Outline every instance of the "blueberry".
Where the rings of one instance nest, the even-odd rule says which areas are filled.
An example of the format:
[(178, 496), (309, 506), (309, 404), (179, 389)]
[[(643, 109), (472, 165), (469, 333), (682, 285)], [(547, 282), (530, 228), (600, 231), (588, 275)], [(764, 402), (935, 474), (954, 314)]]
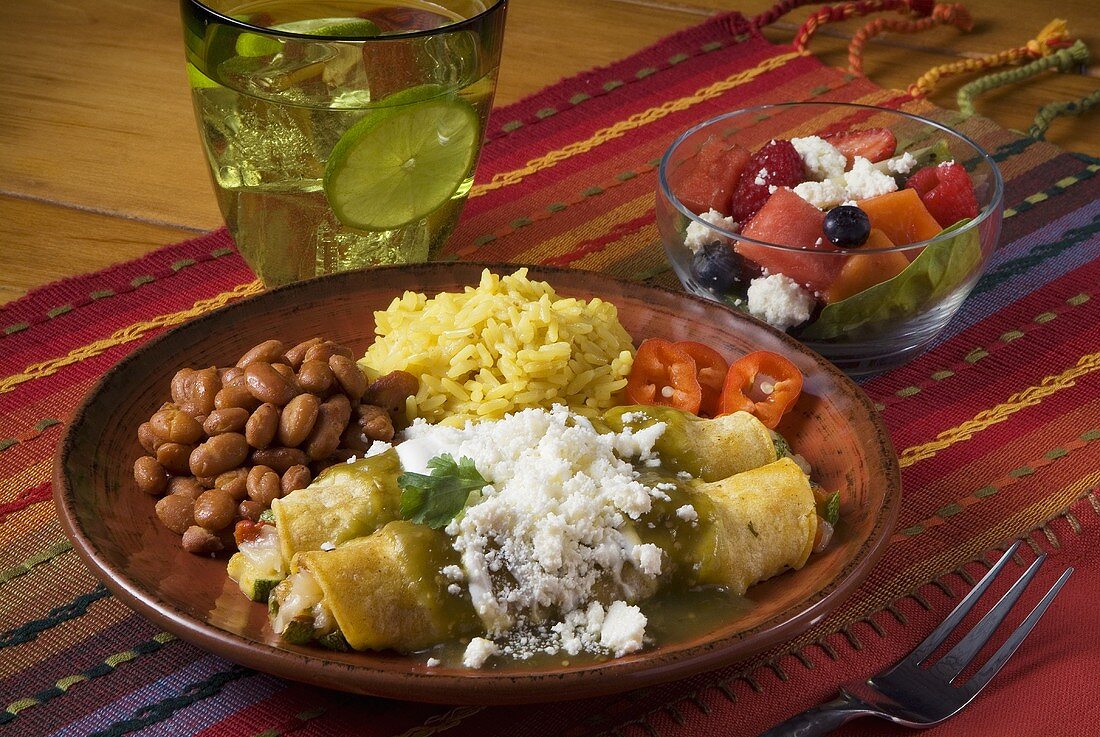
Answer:
[(871, 226), (868, 216), (863, 210), (858, 207), (850, 205), (842, 205), (833, 208), (827, 213), (824, 219), (823, 228), (825, 236), (835, 245), (844, 247), (859, 246), (866, 242), (870, 234)]
[(701, 286), (719, 294), (727, 291), (742, 278), (744, 271), (744, 260), (727, 244), (716, 241), (705, 245), (693, 255), (692, 268), (694, 275)]

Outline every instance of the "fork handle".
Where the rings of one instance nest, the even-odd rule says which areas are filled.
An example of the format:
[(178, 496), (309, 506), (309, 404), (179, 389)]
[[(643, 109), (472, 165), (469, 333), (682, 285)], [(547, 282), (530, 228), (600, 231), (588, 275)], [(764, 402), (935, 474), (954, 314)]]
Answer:
[(838, 698), (802, 712), (763, 733), (758, 737), (819, 737), (858, 717), (876, 714), (875, 710), (857, 698), (843, 692)]

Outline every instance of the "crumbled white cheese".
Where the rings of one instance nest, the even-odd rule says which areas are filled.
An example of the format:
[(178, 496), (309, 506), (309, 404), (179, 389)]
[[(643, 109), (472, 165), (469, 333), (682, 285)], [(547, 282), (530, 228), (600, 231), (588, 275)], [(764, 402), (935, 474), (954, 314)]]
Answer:
[(462, 588), (459, 584), (455, 583), (448, 584), (447, 591), (451, 596), (459, 596), (462, 592)]
[(953, 159), (942, 162), (941, 162), (937, 165), (940, 167), (947, 167), (951, 166), (955, 164), (955, 161)]
[(644, 574), (655, 577), (660, 575), (662, 567), (662, 551), (657, 545), (650, 543), (634, 546), (631, 552), (631, 557), (637, 566)]
[(659, 422), (637, 429), (627, 428), (617, 433), (599, 433), (588, 420), (557, 404), (549, 410), (533, 408), (512, 414), (499, 421), (468, 422), (462, 429), (416, 421), (405, 433), (406, 443), (415, 444), (409, 461), (421, 464), (428, 448), (433, 454), (450, 453), (456, 460), (467, 456), (489, 483), (482, 491), (482, 498), (445, 527), (457, 550), (473, 606), (491, 637), (501, 642), (502, 653), (521, 655), (539, 649), (563, 647), (561, 639), (554, 639), (553, 622), (525, 622), (530, 613), (554, 611), (567, 618), (572, 611), (587, 609), (599, 593), (633, 600), (650, 593), (661, 570), (661, 550), (653, 545), (641, 545), (627, 523), (648, 512), (654, 499), (668, 498), (664, 490), (644, 484), (629, 459), (660, 463), (652, 449), (667, 426)]
[(784, 330), (807, 321), (815, 303), (813, 294), (782, 273), (751, 280), (747, 293), (749, 313), (779, 329)]
[(330, 551), (335, 550), (336, 546), (332, 541), (326, 541), (321, 543), (319, 547), (323, 551)]
[(372, 443), (363, 457), (368, 458), (385, 452), (393, 448), (393, 445), (384, 441), (377, 440)]
[(641, 649), (647, 620), (638, 607), (630, 605), (622, 601), (616, 601), (607, 610), (601, 629), (600, 645), (612, 651), (616, 658)]
[(844, 185), (833, 179), (827, 179), (820, 182), (809, 181), (801, 183), (795, 186), (792, 191), (806, 201), (822, 210), (830, 209), (838, 204), (848, 197), (848, 190)]
[(500, 650), (498, 646), (492, 641), (481, 637), (475, 637), (469, 643), (464, 653), (463, 660), (463, 664), (468, 668), (481, 668), (489, 657), (499, 654)]
[(866, 158), (857, 156), (850, 171), (844, 177), (849, 199), (861, 200), (889, 193), (897, 190), (897, 184), (893, 177), (879, 170)]
[(441, 664), (441, 660), (430, 656), (426, 662), (426, 666), (431, 668), (432, 667), (436, 667)]
[(900, 156), (891, 158), (887, 162), (887, 167), (890, 172), (898, 174), (908, 174), (918, 163), (916, 158), (910, 152), (905, 152)]
[(837, 148), (817, 135), (791, 139), (792, 144), (802, 159), (808, 174), (815, 180), (819, 181), (843, 175), (846, 167), (846, 158)]
[(686, 471), (678, 471), (676, 475), (678, 479), (679, 478), (685, 480), (689, 480), (693, 478), (692, 474)]
[(758, 186), (765, 186), (767, 183), (766, 179), (770, 174), (767, 168), (761, 168), (757, 174), (754, 180), (754, 184)]
[(696, 509), (691, 504), (685, 504), (677, 509), (676, 512), (677, 517), (685, 521), (694, 522), (698, 520), (698, 514)]
[(460, 566), (456, 565), (448, 565), (441, 569), (441, 573), (452, 582), (461, 581), (466, 577)]
[[(693, 220), (687, 226), (685, 237), (685, 246), (694, 253), (700, 250), (703, 246), (716, 241), (723, 242), (729, 242), (728, 238), (722, 236), (703, 224)], [(699, 216), (703, 221), (715, 227), (735, 232), (739, 224), (731, 217), (726, 216), (713, 209), (711, 209)]]

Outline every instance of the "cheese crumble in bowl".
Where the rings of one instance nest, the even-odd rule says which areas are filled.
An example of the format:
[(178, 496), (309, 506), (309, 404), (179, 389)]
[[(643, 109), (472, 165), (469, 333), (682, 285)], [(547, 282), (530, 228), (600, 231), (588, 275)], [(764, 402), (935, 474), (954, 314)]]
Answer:
[(671, 144), (660, 164), (656, 216), (667, 257), (686, 290), (743, 311), (789, 333), (852, 375), (879, 373), (909, 361), (934, 342), (979, 279), (998, 240), (1003, 211), (1003, 180), (993, 159), (967, 136), (938, 122), (896, 110), (841, 103), (792, 103), (757, 107), (717, 116), (686, 131)]

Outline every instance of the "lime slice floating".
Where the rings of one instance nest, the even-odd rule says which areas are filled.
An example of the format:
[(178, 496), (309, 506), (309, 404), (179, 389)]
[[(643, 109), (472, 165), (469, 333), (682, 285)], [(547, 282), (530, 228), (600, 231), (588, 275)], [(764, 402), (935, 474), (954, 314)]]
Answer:
[[(344, 38), (367, 38), (381, 35), (381, 29), (372, 21), (359, 18), (326, 19), (307, 21), (297, 21), (273, 26), (272, 30), (320, 36)], [(283, 49), (283, 43), (275, 37), (246, 32), (237, 37), (236, 48), (237, 55), (243, 57), (259, 57), (277, 54)]]
[(468, 102), (453, 96), (434, 96), (442, 89), (432, 84), (401, 91), (379, 101), (378, 107), (348, 129), (336, 144), (328, 160), (324, 177), (324, 191), (336, 217), (343, 225), (364, 230), (388, 230), (412, 223), (428, 215), (447, 202), (470, 172), (477, 150), (480, 131), (477, 113)]
[(381, 34), (381, 29), (373, 22), (369, 20), (356, 18), (328, 24), (305, 31), (313, 35), (347, 38), (364, 38), (376, 36)]
[(195, 89), (204, 88), (217, 88), (219, 85), (200, 71), (200, 70), (191, 63), (187, 61), (186, 68), (187, 76), (191, 88)]

